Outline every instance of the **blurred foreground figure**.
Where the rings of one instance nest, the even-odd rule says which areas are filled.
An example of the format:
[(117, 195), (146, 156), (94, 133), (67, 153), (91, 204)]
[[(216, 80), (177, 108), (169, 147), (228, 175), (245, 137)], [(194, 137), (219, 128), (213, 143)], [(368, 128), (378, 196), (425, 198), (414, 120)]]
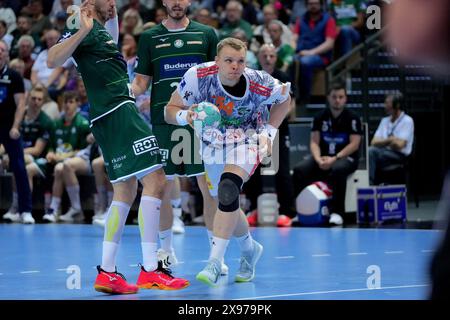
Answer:
[[(386, 38), (389, 45), (397, 50), (400, 61), (404, 63), (436, 64), (435, 73), (444, 77), (450, 75), (450, 42), (449, 38), (450, 22), (450, 2), (446, 0), (433, 0), (425, 1), (403, 0), (385, 6), (386, 22), (389, 27)], [(441, 200), (438, 211), (438, 221), (445, 221), (446, 231), (433, 259), (430, 270), (432, 283), (431, 300), (450, 300), (450, 173), (448, 173), (444, 183)], [(410, 23), (411, 16), (415, 23)]]
[[(389, 29), (386, 36), (386, 40), (391, 47), (396, 49), (399, 59), (404, 63), (421, 63), (438, 65), (435, 69), (436, 73), (441, 74), (450, 74), (450, 16), (450, 1), (446, 0), (431, 0), (425, 1), (403, 0), (401, 1), (396, 1), (384, 6), (385, 10), (383, 14)], [(414, 23), (410, 23), (413, 16)]]

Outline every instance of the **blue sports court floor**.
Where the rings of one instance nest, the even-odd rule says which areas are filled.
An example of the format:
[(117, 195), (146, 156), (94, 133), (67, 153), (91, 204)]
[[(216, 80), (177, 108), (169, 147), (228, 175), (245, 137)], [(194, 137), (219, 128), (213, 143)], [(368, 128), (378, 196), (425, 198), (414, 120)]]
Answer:
[[(16, 225), (0, 224), (0, 299), (132, 299), (181, 299), (185, 300), (236, 299), (274, 300), (295, 299), (331, 300), (378, 299), (426, 299), (430, 288), (428, 266), (441, 232), (434, 230), (319, 228), (293, 228), (289, 229), (263, 228), (252, 229), (253, 236), (264, 245), (264, 252), (258, 265), (256, 278), (250, 283), (234, 283), (233, 278), (238, 266), (239, 251), (235, 240), (231, 241), (226, 257), (226, 262), (230, 268), (230, 276), (221, 278), (221, 285), (217, 288), (210, 288), (195, 280), (195, 274), (203, 268), (208, 257), (209, 247), (204, 227), (186, 227), (186, 234), (174, 236), (174, 245), (180, 265), (173, 269), (176, 275), (187, 277), (192, 283), (188, 288), (178, 291), (142, 290), (136, 295), (112, 296), (104, 295), (93, 290), (93, 282), (96, 276), (95, 266), (100, 263), (103, 229), (90, 225)], [(138, 226), (126, 225), (118, 258), (119, 270), (132, 282), (136, 282), (139, 271), (137, 264), (142, 261)], [(74, 264), (80, 268), (81, 289), (69, 289), (67, 283), (74, 279), (65, 269)], [(379, 284), (382, 288), (376, 289), (369, 288)]]

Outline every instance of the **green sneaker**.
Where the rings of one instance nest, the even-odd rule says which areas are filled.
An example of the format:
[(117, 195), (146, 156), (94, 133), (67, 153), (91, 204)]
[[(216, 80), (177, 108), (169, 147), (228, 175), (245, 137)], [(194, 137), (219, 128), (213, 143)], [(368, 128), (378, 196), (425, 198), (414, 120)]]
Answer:
[(221, 262), (216, 259), (211, 259), (203, 270), (197, 274), (196, 279), (208, 285), (213, 287), (217, 286), (217, 282), (221, 272)]
[(235, 277), (235, 282), (247, 282), (252, 281), (255, 276), (255, 266), (261, 255), (263, 251), (263, 246), (254, 240), (253, 241), (253, 251), (249, 254), (243, 254), (240, 259), (240, 266), (238, 271)]

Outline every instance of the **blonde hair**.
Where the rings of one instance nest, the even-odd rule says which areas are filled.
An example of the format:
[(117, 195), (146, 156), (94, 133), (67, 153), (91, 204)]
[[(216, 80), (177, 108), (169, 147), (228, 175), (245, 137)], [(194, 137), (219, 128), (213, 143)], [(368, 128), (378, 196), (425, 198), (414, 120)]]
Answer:
[(143, 21), (139, 13), (136, 9), (130, 8), (124, 12), (122, 19), (121, 30), (122, 34), (127, 32), (126, 28), (127, 24), (126, 19), (129, 17), (135, 17), (137, 20), (136, 24), (132, 31), (131, 31), (133, 35), (139, 35), (143, 30)]
[(217, 44), (217, 55), (219, 55), (220, 51), (225, 47), (227, 46), (239, 51), (243, 49), (247, 50), (247, 48), (246, 44), (242, 41), (238, 39), (229, 37), (222, 40)]

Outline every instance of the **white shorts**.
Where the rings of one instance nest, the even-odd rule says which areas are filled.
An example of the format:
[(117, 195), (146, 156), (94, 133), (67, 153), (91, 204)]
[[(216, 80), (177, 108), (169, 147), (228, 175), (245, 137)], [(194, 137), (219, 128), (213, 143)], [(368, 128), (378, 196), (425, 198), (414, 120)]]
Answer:
[(237, 146), (228, 145), (225, 149), (221, 148), (208, 147), (204, 143), (201, 150), (205, 169), (205, 176), (211, 196), (216, 197), (218, 194), (218, 187), (220, 179), (226, 165), (235, 165), (241, 168), (251, 176), (259, 165), (260, 161), (257, 150), (257, 145), (251, 144), (241, 144)]

